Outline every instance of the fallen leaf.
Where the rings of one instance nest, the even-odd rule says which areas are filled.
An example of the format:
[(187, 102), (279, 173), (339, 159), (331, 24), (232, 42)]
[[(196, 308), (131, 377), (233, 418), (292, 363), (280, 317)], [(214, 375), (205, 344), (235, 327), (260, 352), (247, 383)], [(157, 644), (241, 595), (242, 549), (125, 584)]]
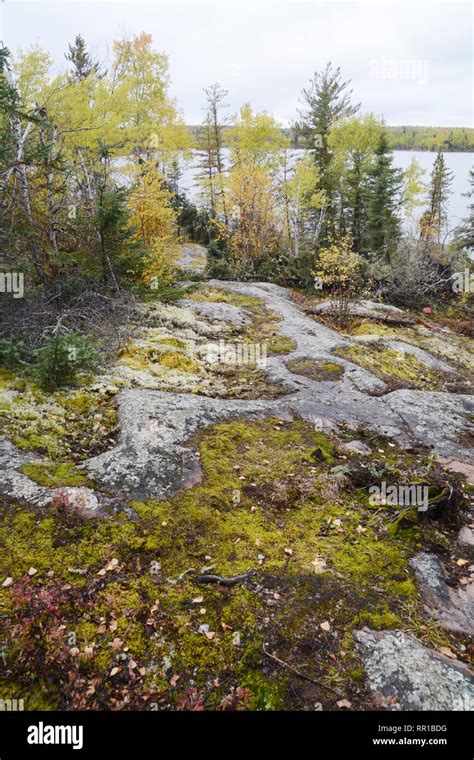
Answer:
[(445, 646), (440, 646), (437, 650), (446, 656), (453, 659), (457, 659), (455, 654), (449, 647)]
[(456, 563), (459, 566), (463, 566), (469, 563), (469, 560), (465, 559), (458, 559)]
[(349, 709), (352, 707), (352, 703), (346, 699), (342, 699), (342, 700), (337, 701), (337, 706), (340, 708), (345, 708)]
[(215, 632), (211, 631), (207, 631), (206, 630), (205, 635), (207, 638), (212, 640), (215, 636), (216, 635)]
[(110, 676), (114, 676), (115, 675), (119, 672), (119, 668), (117, 667), (113, 667), (110, 673)]
[(314, 566), (315, 572), (316, 573), (320, 573), (324, 572), (327, 566), (327, 565), (326, 561), (322, 558), (321, 557), (317, 557), (310, 563)]
[(170, 685), (174, 688), (177, 684), (177, 683), (180, 678), (181, 677), (177, 674), (175, 674), (171, 677), (170, 681)]

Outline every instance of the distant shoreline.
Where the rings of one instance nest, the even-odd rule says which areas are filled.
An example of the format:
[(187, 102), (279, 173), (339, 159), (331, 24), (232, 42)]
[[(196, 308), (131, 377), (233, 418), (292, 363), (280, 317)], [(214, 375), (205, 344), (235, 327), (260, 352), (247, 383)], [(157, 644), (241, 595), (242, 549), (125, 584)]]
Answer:
[[(474, 128), (466, 127), (424, 127), (406, 125), (402, 126), (385, 126), (393, 142), (392, 150), (411, 151), (437, 152), (440, 147), (443, 152), (458, 153), (474, 153)], [(291, 139), (291, 149), (306, 149), (305, 136), (290, 127), (281, 127), (282, 134)], [(203, 126), (203, 125), (188, 125), (188, 128), (197, 139)], [(223, 126), (225, 132), (229, 127)]]

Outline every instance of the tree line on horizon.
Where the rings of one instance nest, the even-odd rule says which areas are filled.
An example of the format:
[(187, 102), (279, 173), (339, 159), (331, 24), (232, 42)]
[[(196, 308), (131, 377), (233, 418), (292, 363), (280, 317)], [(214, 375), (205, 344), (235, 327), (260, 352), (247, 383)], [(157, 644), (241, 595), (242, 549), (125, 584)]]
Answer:
[[(255, 113), (247, 102), (235, 115), (228, 115), (227, 91), (218, 83), (204, 89), (205, 119), (197, 134), (187, 127), (175, 101), (170, 97), (168, 56), (154, 48), (151, 36), (145, 33), (115, 41), (107, 68), (90, 54), (81, 34), (68, 46), (66, 71), (53, 75), (50, 55), (36, 46), (13, 57), (6, 48), (0, 49), (0, 237), (1, 267), (24, 270), (32, 287), (55, 289), (63, 293), (92, 286), (120, 291), (124, 288), (156, 290), (159, 295), (174, 278), (176, 247), (181, 239), (208, 245), (211, 275), (266, 279), (309, 289), (326, 256), (342, 260), (355, 255), (362, 284), (387, 297), (402, 291), (401, 274), (409, 260), (411, 273), (403, 276), (411, 284), (414, 265), (430, 281), (447, 283), (454, 264), (472, 245), (473, 211), (451, 241), (447, 243), (447, 205), (452, 177), (439, 148), (428, 184), (416, 160), (404, 171), (393, 167), (391, 131), (372, 114), (362, 114), (339, 68), (329, 63), (311, 79), (301, 95), (301, 107), (293, 125), (308, 146), (297, 159), (291, 154), (292, 140), (269, 112)], [(198, 155), (198, 200), (194, 204), (179, 190), (183, 163)], [(410, 237), (403, 230), (402, 218), (412, 220)]]

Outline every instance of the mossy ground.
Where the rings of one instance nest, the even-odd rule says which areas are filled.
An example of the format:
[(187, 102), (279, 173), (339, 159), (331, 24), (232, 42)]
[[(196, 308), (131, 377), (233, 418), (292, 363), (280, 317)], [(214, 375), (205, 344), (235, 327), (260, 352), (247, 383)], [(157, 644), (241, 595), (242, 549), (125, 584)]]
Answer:
[(318, 382), (329, 381), (336, 381), (340, 379), (344, 372), (344, 368), (339, 364), (335, 362), (331, 362), (304, 357), (287, 361), (286, 365), (293, 373), (300, 374), (313, 380)]
[[(154, 307), (158, 318), (161, 312), (161, 326), (155, 326), (139, 332), (139, 337), (130, 341), (122, 350), (117, 367), (129, 382), (161, 390), (196, 393), (203, 395), (248, 399), (255, 398), (276, 398), (290, 391), (284, 385), (269, 380), (264, 366), (252, 361), (232, 364), (221, 362), (209, 363), (206, 359), (206, 346), (217, 343), (222, 339), (230, 348), (245, 345), (259, 346), (260, 355), (286, 354), (296, 349), (296, 343), (280, 332), (278, 324), (279, 317), (265, 306), (261, 299), (221, 290), (206, 285), (202, 285), (189, 296), (192, 301), (229, 304), (243, 308), (250, 319), (248, 323), (238, 325), (210, 322), (184, 308), (181, 313), (186, 316), (176, 330), (179, 317), (176, 309)], [(171, 335), (171, 330), (182, 334)]]
[[(426, 615), (408, 567), (408, 557), (427, 546), (447, 553), (455, 535), (451, 515), (439, 513), (434, 520), (369, 502), (368, 485), (375, 481), (429, 483), (436, 492), (443, 477), (427, 452), (404, 452), (388, 441), (369, 433), (357, 433), (373, 450), (369, 459), (361, 462), (344, 448), (355, 432), (326, 436), (306, 423), (269, 419), (260, 422), (228, 421), (204, 432), (196, 441), (203, 470), (202, 482), (168, 500), (130, 504), (133, 511), (86, 519), (60, 506), (38, 507), (1, 503), (0, 546), (0, 590), (0, 640), (6, 648), (6, 670), (0, 682), (0, 697), (24, 698), (26, 709), (313, 709), (316, 702), (334, 710), (339, 699), (348, 699), (356, 710), (372, 706), (365, 689), (365, 675), (353, 643), (353, 630), (364, 625), (379, 629), (399, 627), (413, 632), (430, 646), (448, 646), (463, 660), (462, 639), (447, 635)], [(111, 376), (112, 392), (83, 386), (47, 395), (9, 371), (0, 371), (0, 415), (3, 428), (18, 447), (47, 456), (47, 461), (24, 464), (22, 471), (44, 486), (87, 484), (74, 464), (112, 445), (115, 425), (114, 391), (145, 373), (158, 378), (158, 387), (233, 397), (275, 397), (286, 390), (269, 382), (265, 370), (252, 367), (206, 369), (196, 347), (219, 336), (207, 325), (176, 307), (155, 305), (143, 336), (126, 345), (120, 361), (131, 372), (126, 378)], [(247, 310), (251, 324), (227, 331), (225, 339), (268, 343), (268, 353), (289, 353), (295, 345), (279, 332), (277, 317), (258, 300), (202, 286), (192, 298), (236, 304)], [(394, 375), (392, 356), (380, 355), (380, 371), (400, 382), (419, 382), (419, 366), (401, 366)], [(292, 370), (331, 380), (341, 375), (336, 362), (302, 363)], [(231, 587), (197, 582), (201, 573), (230, 577), (249, 572), (246, 580)], [(292, 668), (313, 680), (301, 680)]]
[[(24, 697), (26, 709), (52, 708), (223, 709), (297, 709), (321, 702), (329, 710), (343, 697), (361, 709), (368, 704), (362, 667), (353, 647), (352, 630), (361, 625), (426, 629), (427, 641), (457, 645), (426, 618), (407, 566), (407, 559), (427, 541), (450, 542), (451, 528), (442, 522), (417, 522), (394, 533), (387, 528), (396, 516), (395, 507), (370, 507), (366, 484), (351, 476), (351, 469), (360, 467), (357, 458), (346, 455), (342, 438), (324, 435), (306, 423), (270, 419), (260, 422), (229, 421), (209, 430), (197, 440), (204, 477), (201, 483), (169, 500), (133, 504), (136, 520), (123, 513), (101, 520), (85, 519), (59, 508), (32, 509), (4, 503), (0, 533), (2, 578), (12, 578), (14, 583), (1, 589), (0, 608), (8, 671), (0, 693)], [(378, 438), (370, 464), (390, 479), (402, 473), (422, 479), (432, 476), (432, 463), (427, 455), (406, 453)], [(251, 570), (248, 580), (231, 588), (196, 582), (201, 572), (230, 577)], [(273, 654), (315, 681), (304, 681), (271, 658)]]
[(19, 449), (43, 455), (53, 462), (62, 462), (81, 461), (107, 448), (113, 443), (116, 424), (116, 411), (114, 395), (107, 391), (82, 388), (73, 388), (48, 394), (42, 392), (34, 384), (12, 377), (10, 381), (4, 383), (0, 390), (0, 429), (10, 437), (12, 441)]
[(412, 354), (386, 348), (382, 345), (372, 344), (361, 346), (347, 346), (333, 350), (334, 354), (357, 364), (363, 367), (386, 382), (391, 390), (398, 388), (409, 388), (429, 390), (440, 390), (443, 386), (443, 380), (440, 373), (428, 368)]

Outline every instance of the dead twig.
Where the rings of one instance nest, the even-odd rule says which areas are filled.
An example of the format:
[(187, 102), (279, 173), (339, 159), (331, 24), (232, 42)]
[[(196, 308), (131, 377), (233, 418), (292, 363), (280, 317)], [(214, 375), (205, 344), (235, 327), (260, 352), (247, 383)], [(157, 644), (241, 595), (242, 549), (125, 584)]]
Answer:
[(209, 583), (215, 583), (227, 587), (231, 587), (238, 584), (243, 582), (249, 578), (252, 572), (253, 571), (247, 571), (246, 573), (236, 576), (228, 578), (225, 578), (221, 576), (208, 574), (200, 575), (195, 578), (196, 582), (204, 584)]
[(298, 670), (288, 663), (268, 651), (263, 642), (262, 646), (264, 654), (269, 658), (276, 662), (280, 665), (288, 669), (300, 678), (304, 680), (308, 681), (325, 689), (331, 692), (337, 696), (342, 696), (338, 691), (322, 682), (307, 675)]

